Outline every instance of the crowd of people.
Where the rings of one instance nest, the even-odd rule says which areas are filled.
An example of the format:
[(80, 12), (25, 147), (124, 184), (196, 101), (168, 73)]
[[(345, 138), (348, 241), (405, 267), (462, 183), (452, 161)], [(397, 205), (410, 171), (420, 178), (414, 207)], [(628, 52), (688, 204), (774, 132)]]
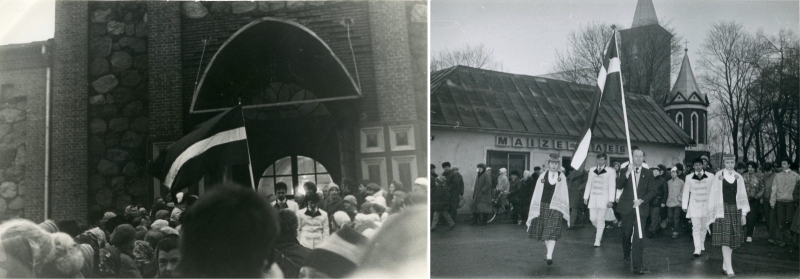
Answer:
[(86, 227), (73, 220), (46, 220), (39, 224), (26, 219), (11, 219), (0, 224), (0, 255), (5, 256), (0, 261), (0, 277), (21, 278), (138, 278), (205, 277), (327, 278), (384, 276), (397, 274), (421, 277), (426, 275), (427, 258), (424, 257), (427, 245), (426, 230), (417, 224), (425, 224), (428, 186), (427, 178), (418, 178), (409, 191), (396, 181), (384, 189), (375, 183), (365, 182), (344, 192), (332, 182), (319, 191), (313, 182), (303, 183), (306, 195), (298, 195), (292, 199), (287, 195), (288, 185), (277, 182), (274, 193), (267, 195), (239, 185), (218, 185), (199, 197), (178, 192), (167, 202), (158, 198), (149, 210), (141, 205), (129, 205), (121, 212), (108, 211), (91, 217)]
[[(715, 169), (706, 155), (696, 159), (686, 168), (680, 163), (670, 167), (662, 165), (648, 166), (644, 159), (644, 151), (633, 146), (633, 168), (627, 163), (610, 163), (605, 153), (596, 154), (596, 164), (582, 169), (563, 169), (557, 154), (552, 154), (545, 168), (536, 167), (531, 171), (525, 170), (521, 176), (517, 170), (509, 172), (503, 167), (496, 176), (483, 162), (477, 165), (477, 176), (472, 196), (472, 225), (485, 226), (490, 214), (505, 212), (513, 224), (526, 224), (530, 238), (543, 241), (547, 251), (546, 260), (549, 265), (553, 263), (552, 254), (557, 240), (561, 237), (562, 219), (567, 223), (566, 229), (571, 230), (590, 224), (596, 229), (594, 247), (600, 247), (605, 229), (621, 228), (623, 241), (624, 262), (631, 263), (636, 274), (649, 273), (642, 261), (642, 238), (654, 238), (662, 234), (675, 240), (685, 234), (691, 235), (695, 248), (692, 254), (697, 258), (706, 250), (705, 238), (711, 238), (713, 246), (722, 246), (724, 274), (734, 276), (731, 254), (734, 249), (754, 241), (764, 241), (782, 247), (798, 247), (800, 231), (800, 176), (796, 165), (788, 159), (780, 159), (774, 163), (736, 162), (733, 156), (724, 156), (724, 168)], [(436, 181), (432, 193), (433, 229), (437, 224), (443, 215), (452, 229), (455, 210), (463, 204), (463, 180), (457, 169), (446, 162), (441, 166), (445, 171), (437, 177), (435, 166), (431, 164), (431, 175)], [(758, 223), (765, 223), (767, 239), (754, 239), (754, 231)], [(638, 235), (636, 217), (637, 206), (642, 235)], [(634, 199), (633, 184), (638, 192), (638, 199)]]

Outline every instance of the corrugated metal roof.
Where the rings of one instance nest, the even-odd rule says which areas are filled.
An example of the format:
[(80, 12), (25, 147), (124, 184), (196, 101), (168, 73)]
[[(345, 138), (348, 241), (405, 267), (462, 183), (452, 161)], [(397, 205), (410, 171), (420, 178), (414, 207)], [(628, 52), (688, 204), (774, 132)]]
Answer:
[[(580, 136), (580, 129), (588, 117), (592, 94), (599, 94), (597, 87), (553, 79), (493, 71), (461, 66), (456, 66), (433, 73), (431, 79), (431, 124), (545, 135)], [(626, 94), (631, 140), (636, 141), (669, 144), (688, 145), (693, 144), (693, 140), (669, 118), (668, 114), (648, 95)], [(617, 140), (624, 140), (625, 137), (621, 102), (605, 101), (600, 108), (594, 132), (597, 138)]]

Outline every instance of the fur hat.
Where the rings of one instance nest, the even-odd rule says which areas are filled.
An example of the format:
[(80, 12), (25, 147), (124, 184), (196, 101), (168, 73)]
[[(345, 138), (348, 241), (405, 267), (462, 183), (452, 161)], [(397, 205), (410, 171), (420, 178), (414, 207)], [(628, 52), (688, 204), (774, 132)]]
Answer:
[(306, 266), (313, 268), (333, 278), (341, 278), (346, 277), (351, 273), (356, 270), (363, 258), (369, 240), (363, 235), (348, 227), (343, 227), (316, 248), (311, 251), (305, 261)]
[(151, 226), (152, 229), (160, 229), (164, 227), (168, 227), (169, 225), (168, 221), (161, 219), (159, 219), (152, 223)]
[(71, 236), (65, 233), (57, 233), (51, 234), (54, 242), (53, 256), (50, 261), (41, 263), (41, 272), (36, 276), (41, 277), (75, 277), (84, 266), (84, 255), (81, 246), (76, 244)]
[(335, 221), (337, 225), (341, 226), (341, 225), (351, 221), (349, 215), (342, 211), (338, 211), (333, 214), (333, 218)]
[(55, 244), (52, 235), (36, 224), (26, 219), (13, 219), (0, 224), (0, 239), (8, 239), (16, 236), (20, 236), (28, 241), (32, 249), (34, 261), (38, 263), (49, 262), (55, 257), (53, 251), (55, 248)]
[(110, 244), (118, 247), (123, 246), (127, 244), (131, 244), (135, 241), (135, 237), (136, 231), (131, 225), (127, 224), (121, 224), (115, 228), (111, 235)]
[(38, 225), (41, 227), (46, 231), (50, 233), (54, 233), (59, 232), (59, 229), (56, 223), (52, 220), (46, 220)]
[(418, 177), (414, 182), (415, 185), (423, 185), (426, 189), (429, 186), (428, 179), (424, 177)]

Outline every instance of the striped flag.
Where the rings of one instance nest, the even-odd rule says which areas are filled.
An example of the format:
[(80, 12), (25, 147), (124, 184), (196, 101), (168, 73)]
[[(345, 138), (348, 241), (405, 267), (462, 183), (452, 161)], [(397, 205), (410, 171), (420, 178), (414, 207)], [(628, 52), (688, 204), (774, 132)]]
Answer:
[(222, 113), (203, 123), (195, 130), (171, 145), (161, 152), (150, 168), (150, 174), (159, 179), (173, 194), (200, 180), (203, 175), (211, 170), (227, 165), (242, 165), (249, 164), (249, 152), (247, 144), (247, 140), (241, 106), (237, 106)]
[(591, 146), (592, 131), (594, 127), (603, 96), (621, 96), (620, 69), (620, 62), (617, 51), (616, 44), (616, 33), (615, 31), (604, 52), (603, 65), (598, 76), (598, 86), (600, 90), (600, 94), (595, 94), (590, 106), (591, 110), (588, 118), (583, 127), (579, 143), (572, 157), (571, 165), (574, 169), (578, 169), (584, 164)]

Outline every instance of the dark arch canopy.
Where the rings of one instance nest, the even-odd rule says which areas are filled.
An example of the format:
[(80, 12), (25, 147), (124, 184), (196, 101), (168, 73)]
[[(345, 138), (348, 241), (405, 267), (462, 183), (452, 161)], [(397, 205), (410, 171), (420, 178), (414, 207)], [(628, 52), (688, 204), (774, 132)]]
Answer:
[[(243, 27), (231, 36), (217, 51), (206, 68), (194, 92), (190, 112), (195, 113), (219, 111), (235, 106), (240, 99), (245, 108), (264, 108), (360, 98), (361, 94), (359, 87), (343, 64), (324, 41), (309, 29), (297, 23), (280, 19), (265, 17)], [(277, 85), (288, 84), (299, 87), (312, 93), (313, 98), (288, 98), (275, 95), (274, 90), (266, 90)]]

